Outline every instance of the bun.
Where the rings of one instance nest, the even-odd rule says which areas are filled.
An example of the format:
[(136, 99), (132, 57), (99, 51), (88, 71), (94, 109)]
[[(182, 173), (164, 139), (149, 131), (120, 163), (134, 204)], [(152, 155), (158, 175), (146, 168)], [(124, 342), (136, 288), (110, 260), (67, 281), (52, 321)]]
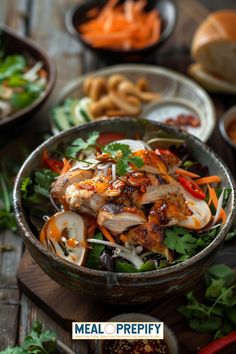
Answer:
[(222, 78), (232, 83), (236, 83), (236, 11), (228, 11), (224, 11), (214, 12), (208, 16), (206, 20), (204, 20), (195, 33), (192, 44), (191, 53), (196, 62), (200, 63), (203, 70), (215, 74), (220, 78)]

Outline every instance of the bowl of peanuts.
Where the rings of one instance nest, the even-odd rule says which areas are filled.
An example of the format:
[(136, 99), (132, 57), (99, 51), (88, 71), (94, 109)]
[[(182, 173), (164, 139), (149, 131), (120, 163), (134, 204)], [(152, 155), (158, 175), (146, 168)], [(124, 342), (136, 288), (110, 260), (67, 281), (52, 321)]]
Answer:
[(74, 80), (67, 85), (59, 95), (56, 103), (50, 112), (50, 119), (52, 130), (55, 135), (76, 126), (102, 119), (107, 119), (115, 117), (130, 117), (143, 118), (153, 121), (158, 121), (165, 124), (175, 126), (182, 130), (185, 130), (194, 135), (204, 142), (208, 140), (215, 126), (215, 112), (212, 102), (205, 90), (186, 77), (173, 71), (160, 67), (141, 64), (122, 64), (95, 71), (94, 72)]

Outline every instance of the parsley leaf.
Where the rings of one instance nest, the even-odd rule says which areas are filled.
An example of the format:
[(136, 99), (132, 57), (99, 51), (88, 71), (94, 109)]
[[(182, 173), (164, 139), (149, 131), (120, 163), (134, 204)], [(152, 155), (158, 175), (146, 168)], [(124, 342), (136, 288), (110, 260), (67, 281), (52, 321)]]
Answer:
[(166, 229), (165, 234), (165, 245), (172, 250), (177, 252), (183, 255), (186, 255), (191, 256), (195, 254), (197, 246), (196, 243), (196, 239), (192, 236), (190, 232), (189, 232), (185, 229), (177, 227), (173, 227), (172, 229)]
[(33, 325), (31, 332), (26, 336), (22, 345), (23, 346), (19, 346), (12, 348), (9, 347), (5, 350), (0, 352), (0, 354), (43, 354), (47, 353), (48, 354), (52, 354), (56, 352), (56, 337), (55, 333), (47, 330), (45, 331), (42, 330), (42, 324), (38, 321), (36, 321)]
[(72, 144), (66, 149), (65, 154), (68, 157), (72, 158), (76, 158), (79, 151), (80, 152), (81, 150), (85, 150), (95, 145), (97, 140), (99, 136), (99, 133), (95, 131), (93, 131), (88, 135), (88, 139), (86, 141), (81, 138), (78, 138), (72, 142)]
[(131, 171), (131, 169), (130, 164), (131, 164), (138, 168), (141, 168), (144, 164), (143, 160), (139, 157), (137, 156), (133, 156), (132, 152), (129, 147), (128, 145), (119, 143), (110, 143), (103, 148), (103, 153), (111, 155), (112, 160), (113, 158), (116, 163), (116, 173), (120, 176), (124, 175), (129, 172)]

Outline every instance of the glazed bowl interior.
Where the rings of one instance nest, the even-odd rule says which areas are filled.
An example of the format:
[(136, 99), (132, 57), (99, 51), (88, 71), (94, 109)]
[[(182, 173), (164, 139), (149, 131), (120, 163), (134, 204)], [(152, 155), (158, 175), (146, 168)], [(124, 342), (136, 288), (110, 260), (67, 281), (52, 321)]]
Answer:
[[(218, 156), (207, 146), (194, 137), (183, 131), (155, 122), (149, 122), (145, 120), (137, 120), (133, 118), (118, 118), (95, 122), (71, 129), (47, 140), (30, 155), (22, 167), (17, 177), (14, 190), (14, 207), (19, 228), (32, 256), (45, 272), (55, 280), (67, 287), (83, 295), (111, 303), (147, 302), (170, 293), (179, 291), (192, 282), (196, 282), (212, 262), (219, 248), (222, 244), (232, 223), (236, 213), (235, 200), (235, 188), (233, 179), (228, 169)], [(186, 261), (163, 269), (140, 273), (115, 273), (90, 269), (73, 264), (60, 258), (46, 249), (39, 241), (30, 223), (28, 214), (22, 198), (20, 189), (23, 178), (31, 175), (39, 166), (43, 150), (54, 151), (60, 143), (67, 145), (77, 137), (86, 138), (88, 133), (94, 131), (102, 132), (124, 133), (129, 138), (135, 138), (137, 134), (141, 137), (147, 134), (154, 136), (168, 136), (180, 138), (185, 140), (193, 155), (200, 163), (209, 167), (209, 174), (221, 176), (223, 186), (232, 190), (231, 194), (226, 207), (227, 221), (210, 245), (194, 256)]]
[[(98, 7), (102, 9), (107, 1), (105, 0), (87, 0), (70, 8), (66, 14), (65, 19), (66, 26), (68, 31), (80, 41), (81, 41), (84, 46), (91, 50), (99, 56), (106, 60), (112, 59), (116, 61), (139, 61), (145, 59), (146, 55), (151, 53), (163, 44), (170, 37), (174, 30), (177, 19), (177, 10), (175, 2), (171, 0), (153, 0), (147, 1), (147, 5), (145, 9), (148, 11), (155, 9), (157, 9), (160, 14), (162, 21), (161, 36), (159, 41), (142, 49), (123, 50), (104, 48), (94, 48), (86, 41), (82, 37), (79, 31), (79, 26), (88, 21), (87, 12), (93, 8)], [(119, 2), (123, 4), (124, 0), (121, 0)]]
[(39, 61), (43, 63), (43, 67), (46, 71), (48, 75), (46, 88), (43, 94), (39, 97), (30, 105), (14, 113), (7, 117), (0, 120), (0, 131), (4, 130), (8, 128), (14, 124), (27, 118), (31, 118), (34, 113), (40, 109), (45, 102), (49, 97), (52, 91), (55, 84), (56, 78), (56, 67), (53, 59), (51, 59), (45, 51), (37, 46), (33, 41), (26, 37), (21, 36), (12, 30), (5, 26), (1, 25), (0, 30), (0, 41), (1, 49), (4, 53), (4, 57), (6, 55), (20, 54), (28, 56), (37, 62)]
[(236, 106), (233, 106), (224, 114), (220, 121), (219, 128), (220, 126), (220, 131), (222, 136), (226, 142), (228, 144), (229, 144), (234, 151), (236, 151), (236, 145), (229, 136), (227, 131), (228, 131), (229, 126), (232, 122), (236, 120)]

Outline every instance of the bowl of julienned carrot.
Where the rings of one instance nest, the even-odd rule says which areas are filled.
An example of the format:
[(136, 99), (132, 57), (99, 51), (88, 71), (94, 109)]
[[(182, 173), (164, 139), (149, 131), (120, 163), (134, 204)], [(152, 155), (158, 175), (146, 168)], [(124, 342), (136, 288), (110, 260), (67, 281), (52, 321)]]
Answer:
[(175, 27), (177, 16), (177, 10), (174, 0), (86, 0), (80, 4), (72, 7), (67, 11), (65, 19), (67, 29), (70, 33), (78, 38), (83, 44), (105, 60), (115, 59), (121, 61), (140, 61), (145, 59), (147, 55), (151, 54), (165, 42), (173, 32)]

